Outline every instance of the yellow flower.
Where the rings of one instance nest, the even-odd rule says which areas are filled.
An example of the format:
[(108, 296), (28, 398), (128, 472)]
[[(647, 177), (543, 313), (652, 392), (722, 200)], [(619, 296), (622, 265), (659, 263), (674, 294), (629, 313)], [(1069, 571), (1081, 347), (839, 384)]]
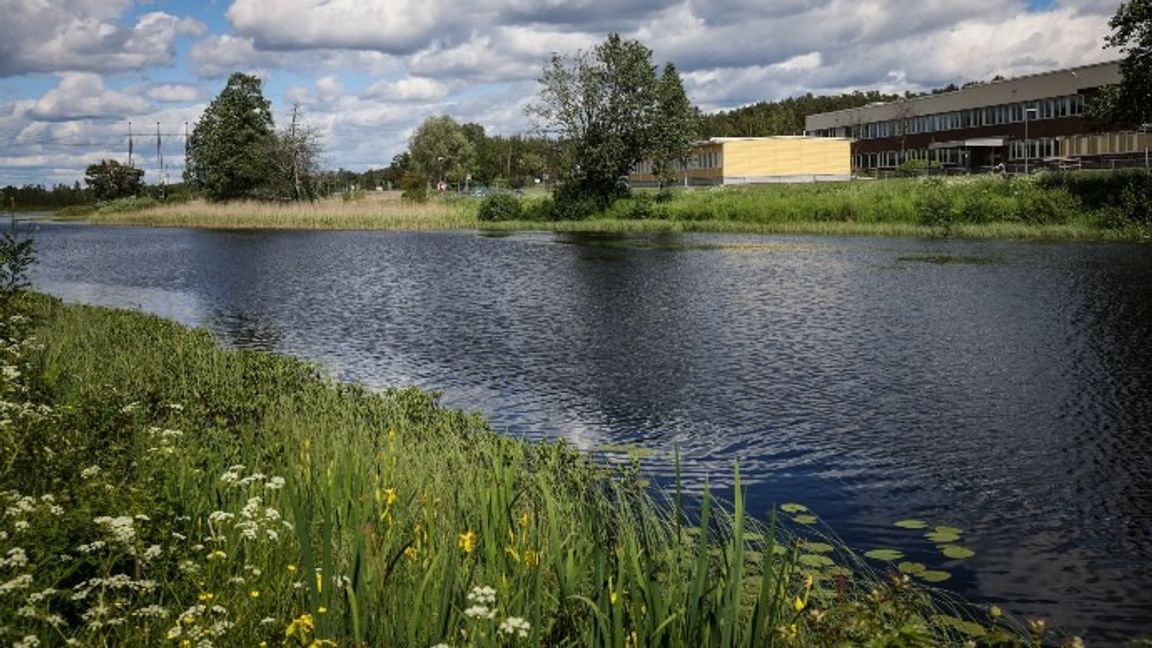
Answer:
[(328, 610), (327, 611), (327, 607), (321, 606), (317, 609), (318, 614), (326, 614)]
[(287, 564), (287, 571), (290, 573), (295, 573), (297, 570), (297, 566), (293, 564), (289, 564), (288, 566)]
[(198, 596), (198, 600), (201, 602), (206, 602), (210, 601), (214, 598), (214, 594), (210, 592), (201, 592)]
[(614, 590), (610, 590), (610, 603), (611, 605), (615, 605), (618, 599), (618, 595), (616, 591)]
[(539, 553), (530, 550), (526, 550), (523, 555), (523, 560), (524, 564), (531, 567), (538, 566), (540, 562), (540, 557)]
[(797, 596), (793, 602), (793, 606), (796, 612), (802, 612), (807, 603), (798, 596)]
[(466, 532), (458, 535), (458, 547), (466, 553), (471, 553), (474, 549), (477, 538), (476, 534), (473, 531), (469, 530)]
[(217, 549), (212, 552), (209, 556), (209, 560), (214, 560), (223, 559), (227, 557), (227, 555), (224, 551)]
[(290, 623), (285, 632), (285, 636), (289, 637), (294, 635), (298, 632), (303, 635), (311, 632), (315, 627), (313, 618), (311, 614), (304, 613)]
[(338, 645), (335, 641), (327, 639), (317, 639), (309, 644), (309, 648), (334, 648), (338, 646)]
[(1002, 610), (998, 606), (992, 605), (989, 611), (991, 618), (996, 619), (1000, 618), (1002, 615)]
[(258, 590), (251, 590), (248, 595), (252, 598), (258, 598), (260, 595), (260, 591)]
[(418, 557), (418, 550), (412, 546), (408, 546), (404, 551), (404, 555), (411, 560), (416, 561)]
[(385, 502), (385, 506), (391, 506), (396, 502), (397, 498), (396, 489), (394, 488), (389, 488), (384, 490)]
[(323, 581), (321, 573), (318, 568), (315, 575), (316, 584), (316, 588), (318, 593), (322, 593), (322, 583)]

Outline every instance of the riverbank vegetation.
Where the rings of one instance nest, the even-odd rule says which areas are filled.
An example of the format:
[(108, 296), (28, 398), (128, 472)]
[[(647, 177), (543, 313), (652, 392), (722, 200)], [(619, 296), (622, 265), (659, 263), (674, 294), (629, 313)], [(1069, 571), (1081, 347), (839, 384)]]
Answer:
[(1032, 176), (986, 176), (898, 179), (798, 185), (777, 185), (638, 192), (582, 219), (570, 219), (548, 194), (536, 191), (524, 196), (497, 194), (484, 199), (451, 195), (423, 203), (401, 200), (398, 193), (374, 192), (349, 198), (290, 204), (248, 203), (115, 204), (86, 217), (96, 224), (229, 228), (380, 229), (478, 229), (613, 232), (700, 232), (899, 236), (948, 236), (1002, 239), (1105, 240), (1147, 241), (1152, 237), (1152, 174), (1141, 171), (1036, 174)]
[(737, 469), (728, 507), (707, 493), (689, 499), (677, 490), (666, 498), (645, 484), (633, 463), (603, 464), (561, 443), (530, 443), (492, 432), (481, 418), (440, 407), (434, 395), (409, 388), (378, 393), (327, 379), (312, 365), (269, 353), (220, 349), (211, 335), (146, 315), (61, 303), (23, 290), (21, 278), (30, 250), (5, 242), (3, 318), (0, 439), (0, 640), (20, 646), (50, 645), (447, 646), (573, 645), (588, 646), (884, 645), (1039, 644), (1046, 634), (1041, 623), (1018, 629), (997, 612), (972, 610), (923, 585), (948, 576), (920, 565), (889, 567), (900, 552), (883, 551), (869, 563), (809, 525), (816, 521), (801, 505), (783, 505), (777, 512), (745, 510)]

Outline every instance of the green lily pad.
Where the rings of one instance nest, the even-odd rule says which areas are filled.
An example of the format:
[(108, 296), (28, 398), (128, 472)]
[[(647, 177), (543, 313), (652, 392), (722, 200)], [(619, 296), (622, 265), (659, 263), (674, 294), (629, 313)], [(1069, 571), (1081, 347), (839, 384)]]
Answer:
[(906, 529), (918, 530), (927, 528), (927, 523), (923, 521), (914, 519), (908, 519), (895, 522), (895, 526)]
[(953, 559), (966, 559), (974, 556), (975, 552), (968, 548), (957, 545), (944, 545), (939, 547), (938, 547), (944, 556)]
[(811, 567), (825, 567), (834, 565), (834, 561), (826, 556), (815, 554), (802, 554), (798, 559), (801, 564)]
[(815, 516), (808, 514), (802, 514), (794, 517), (793, 521), (797, 523), (807, 525), (811, 525), (815, 524), (818, 520)]
[(979, 624), (971, 621), (967, 621), (954, 616), (944, 615), (934, 615), (932, 618), (936, 625), (951, 628), (969, 636), (976, 637), (981, 637), (985, 636), (987, 631)]
[(782, 556), (788, 553), (788, 549), (781, 545), (773, 545), (772, 550), (772, 554), (776, 556)]
[(935, 583), (947, 581), (951, 576), (949, 572), (934, 570), (926, 570), (913, 575), (918, 578), (927, 582)]
[(875, 549), (864, 553), (865, 557), (877, 560), (890, 561), (894, 561), (899, 560), (904, 557), (903, 552), (893, 549)]
[(846, 578), (852, 576), (852, 571), (845, 567), (836, 565), (828, 568), (824, 571), (828, 576), (839, 577), (844, 577)]
[(948, 544), (958, 542), (961, 538), (960, 534), (947, 531), (941, 531), (939, 527), (938, 529), (925, 535), (926, 538), (932, 542), (938, 544)]
[(916, 562), (900, 562), (897, 569), (904, 574), (915, 575), (922, 573), (928, 569), (924, 564)]
[(780, 509), (785, 512), (790, 514), (806, 512), (809, 510), (807, 507), (801, 504), (791, 503), (787, 503), (780, 506)]
[(834, 551), (834, 547), (830, 544), (818, 542), (804, 542), (800, 544), (801, 549), (808, 552), (819, 554), (830, 553)]
[(949, 526), (937, 526), (934, 530), (940, 533), (949, 533), (959, 535), (963, 534), (963, 529)]

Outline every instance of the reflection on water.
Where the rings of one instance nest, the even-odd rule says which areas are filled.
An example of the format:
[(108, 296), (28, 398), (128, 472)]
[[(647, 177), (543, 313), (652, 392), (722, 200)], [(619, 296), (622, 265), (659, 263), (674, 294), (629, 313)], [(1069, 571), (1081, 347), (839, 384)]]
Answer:
[(38, 239), (42, 262), (35, 272), (35, 286), (66, 299), (140, 308), (213, 330), (229, 345), (286, 351), (320, 362), (338, 376), (378, 387), (411, 384), (444, 391), (448, 404), (486, 413), (498, 429), (534, 438), (564, 438), (586, 450), (608, 445), (644, 446), (656, 453), (647, 466), (658, 478), (671, 473), (666, 458), (679, 446), (688, 482), (726, 484), (738, 459), (753, 513), (764, 514), (775, 502), (805, 501), (852, 543), (901, 545), (919, 560), (935, 550), (891, 523), (912, 516), (963, 528), (976, 558), (949, 564), (957, 590), (1106, 639), (1152, 629), (1152, 565), (1152, 406), (1152, 249), (1134, 246), (731, 236), (505, 235), (355, 232), (226, 232), (43, 226)]

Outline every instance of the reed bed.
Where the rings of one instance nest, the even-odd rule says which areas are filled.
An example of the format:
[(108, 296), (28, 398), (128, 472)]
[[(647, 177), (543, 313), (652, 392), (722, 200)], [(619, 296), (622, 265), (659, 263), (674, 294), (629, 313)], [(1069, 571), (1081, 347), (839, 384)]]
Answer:
[(223, 646), (595, 646), (950, 645), (976, 637), (1020, 645), (1039, 642), (1000, 617), (982, 614), (882, 563), (865, 561), (818, 526), (803, 506), (791, 504), (774, 511), (746, 511), (738, 467), (726, 496), (655, 491), (644, 483), (636, 462), (599, 463), (561, 443), (530, 443), (494, 433), (480, 417), (440, 407), (436, 395), (409, 388), (376, 393), (328, 380), (316, 366), (270, 353), (220, 349), (210, 334), (137, 313), (62, 304), (48, 298), (23, 293), (16, 308), (5, 300), (0, 447), (0, 640), (14, 645)]
[(415, 203), (392, 199), (365, 198), (360, 200), (327, 199), (314, 202), (286, 203), (244, 202), (212, 203), (199, 200), (173, 204), (162, 204), (136, 211), (98, 211), (87, 219), (94, 224), (227, 229), (281, 229), (352, 230), (375, 229), (400, 230), (436, 230), (476, 227), (475, 202), (463, 200)]

